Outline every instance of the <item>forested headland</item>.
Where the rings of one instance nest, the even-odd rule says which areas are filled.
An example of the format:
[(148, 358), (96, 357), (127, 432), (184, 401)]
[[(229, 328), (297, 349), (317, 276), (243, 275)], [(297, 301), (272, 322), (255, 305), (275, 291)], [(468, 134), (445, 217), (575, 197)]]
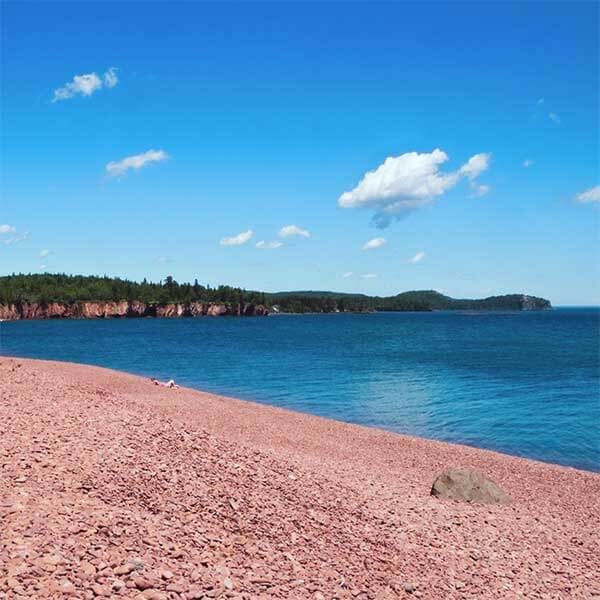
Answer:
[(261, 306), (275, 313), (405, 311), (461, 310), (541, 310), (551, 308), (551, 304), (547, 299), (521, 294), (495, 296), (482, 299), (454, 299), (432, 290), (403, 292), (393, 296), (384, 297), (321, 291), (301, 291), (270, 293), (223, 285), (216, 287), (199, 283), (198, 278), (192, 282), (179, 283), (170, 276), (159, 282), (151, 282), (145, 279), (139, 282), (113, 277), (58, 274), (15, 274), (0, 277), (0, 304), (5, 306), (61, 304), (68, 305), (91, 302), (101, 303), (116, 302), (141, 303), (148, 306), (180, 305), (185, 306), (196, 303), (234, 305), (241, 306), (248, 305)]

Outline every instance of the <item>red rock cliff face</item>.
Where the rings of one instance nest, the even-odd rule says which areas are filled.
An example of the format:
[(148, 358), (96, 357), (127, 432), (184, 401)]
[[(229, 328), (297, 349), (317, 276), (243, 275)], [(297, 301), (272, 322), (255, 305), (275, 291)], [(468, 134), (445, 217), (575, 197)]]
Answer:
[(0, 320), (72, 318), (91, 319), (108, 318), (165, 317), (170, 318), (208, 316), (266, 316), (269, 312), (268, 308), (262, 305), (244, 304), (209, 303), (185, 303), (147, 304), (136, 301), (119, 301), (117, 302), (85, 302), (69, 304), (55, 303), (28, 303), (0, 304)]

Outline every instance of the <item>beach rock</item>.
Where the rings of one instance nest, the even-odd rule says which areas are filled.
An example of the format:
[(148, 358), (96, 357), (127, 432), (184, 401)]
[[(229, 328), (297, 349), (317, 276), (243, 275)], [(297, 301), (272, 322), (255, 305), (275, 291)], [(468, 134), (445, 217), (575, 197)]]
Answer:
[(442, 498), (465, 502), (492, 504), (507, 504), (511, 502), (511, 498), (494, 482), (479, 471), (467, 468), (448, 468), (437, 477), (432, 486), (431, 495)]

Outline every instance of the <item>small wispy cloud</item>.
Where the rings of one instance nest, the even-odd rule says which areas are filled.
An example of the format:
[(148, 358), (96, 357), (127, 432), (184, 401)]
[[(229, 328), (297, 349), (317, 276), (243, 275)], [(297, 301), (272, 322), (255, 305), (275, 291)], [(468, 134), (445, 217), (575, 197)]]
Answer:
[(381, 247), (387, 243), (386, 239), (382, 237), (378, 237), (367, 241), (362, 247), (362, 251), (374, 249)]
[(252, 238), (253, 234), (253, 230), (248, 230), (231, 237), (226, 237), (222, 238), (219, 242), (221, 246), (231, 246), (242, 245), (248, 242)]
[(377, 278), (377, 274), (375, 273), (364, 273), (366, 274), (361, 274), (360, 277), (364, 279), (373, 279)]
[(581, 193), (576, 196), (576, 201), (580, 203), (587, 203), (600, 202), (600, 185), (591, 188)]
[(51, 252), (49, 249), (44, 249), (42, 250), (41, 250), (39, 255), (41, 259), (42, 258), (49, 256)]
[(345, 273), (341, 276), (344, 278), (348, 278), (352, 277), (354, 273), (350, 271)]
[(482, 173), (487, 170), (491, 161), (491, 153), (481, 153), (471, 157), (458, 171), (459, 174), (467, 177), (471, 181), (477, 178)]
[(55, 89), (52, 103), (69, 99), (78, 96), (89, 97), (104, 86), (110, 88), (115, 87), (119, 81), (116, 73), (117, 69), (111, 66), (101, 77), (94, 72), (89, 74), (75, 75), (72, 80), (62, 87)]
[(162, 264), (170, 264), (174, 262), (175, 262), (174, 259), (168, 256), (161, 256), (159, 257), (158, 257), (157, 261)]
[(525, 159), (522, 164), (524, 168), (528, 168), (534, 164), (534, 161), (530, 159)]
[(481, 197), (487, 194), (491, 189), (490, 185), (480, 184), (474, 182), (470, 182), (471, 191), (470, 198), (476, 198)]
[(28, 232), (18, 233), (14, 232), (17, 233), (12, 237), (4, 239), (1, 241), (6, 245), (12, 245), (20, 242), (28, 238)]
[[(19, 233), (16, 227), (8, 224), (2, 224), (0, 227), (0, 234), (2, 237), (0, 240), (4, 245), (11, 245), (27, 239), (29, 233), (25, 232)], [(9, 237), (3, 237), (5, 236), (11, 236)]]
[(256, 246), (257, 248), (266, 249), (275, 249), (280, 247), (283, 245), (282, 242), (276, 240), (272, 241), (268, 241), (262, 240), (258, 242), (257, 241)]
[(291, 237), (296, 236), (308, 238), (312, 235), (307, 229), (304, 229), (296, 225), (288, 225), (281, 228), (278, 233), (279, 237)]
[(47, 265), (43, 264), (41, 264), (40, 266), (39, 264), (38, 270), (45, 270), (47, 269)]
[(561, 123), (561, 120), (559, 116), (554, 112), (549, 112), (548, 117), (551, 121), (558, 125), (562, 124)]
[(426, 254), (424, 251), (421, 251), (416, 253), (413, 257), (408, 260), (412, 264), (417, 264), (419, 263), (425, 258)]
[(545, 101), (545, 100), (543, 97), (538, 99), (537, 104), (539, 106), (543, 105)]
[(113, 66), (104, 73), (103, 79), (105, 87), (111, 88), (115, 87), (119, 81), (116, 73), (117, 69)]
[(149, 150), (145, 152), (137, 155), (130, 156), (118, 161), (112, 161), (107, 164), (105, 168), (108, 176), (117, 178), (123, 176), (130, 170), (138, 170), (152, 163), (165, 161), (170, 157), (164, 150)]

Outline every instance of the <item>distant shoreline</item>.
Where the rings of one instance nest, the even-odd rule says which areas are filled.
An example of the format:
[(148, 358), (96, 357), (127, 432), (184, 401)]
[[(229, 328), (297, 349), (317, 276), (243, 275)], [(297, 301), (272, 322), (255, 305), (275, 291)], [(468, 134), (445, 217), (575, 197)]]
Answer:
[(382, 297), (363, 294), (305, 290), (273, 293), (248, 290), (227, 286), (209, 287), (197, 283), (179, 283), (169, 276), (157, 283), (149, 282), (145, 279), (141, 282), (106, 277), (41, 273), (0, 276), (0, 319), (63, 318), (224, 316), (263, 316), (269, 313), (285, 312), (294, 314), (313, 313), (389, 311), (410, 312), (427, 312), (437, 310), (545, 310), (552, 308), (551, 302), (544, 298), (518, 293), (475, 299), (455, 299), (434, 290), (415, 290)]
[(257, 317), (287, 315), (344, 314), (407, 313), (497, 313), (536, 312), (552, 310), (552, 307), (538, 308), (496, 308), (484, 306), (477, 308), (382, 308), (309, 311), (285, 311), (262, 305), (247, 304), (205, 303), (198, 302), (186, 304), (177, 303), (157, 304), (146, 304), (139, 302), (119, 301), (121, 302), (84, 302), (67, 304), (55, 302), (47, 303), (25, 303), (6, 305), (0, 304), (0, 321), (73, 319), (80, 320), (115, 319), (164, 318), (233, 317)]

